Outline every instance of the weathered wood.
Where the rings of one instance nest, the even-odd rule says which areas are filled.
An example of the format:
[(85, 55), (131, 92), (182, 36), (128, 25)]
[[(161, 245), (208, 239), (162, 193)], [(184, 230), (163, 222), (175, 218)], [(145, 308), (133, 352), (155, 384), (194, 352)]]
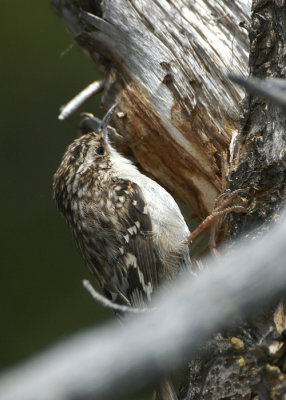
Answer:
[(103, 103), (107, 108), (116, 101), (125, 118), (117, 118), (114, 122), (119, 131), (124, 135), (138, 162), (177, 198), (189, 205), (201, 216), (206, 216), (211, 212), (215, 198), (222, 189), (221, 158), (223, 152), (227, 152), (232, 135), (237, 132), (238, 126), (239, 105), (243, 92), (226, 78), (227, 71), (245, 75), (247, 72), (248, 39), (246, 31), (238, 26), (240, 21), (249, 19), (249, 0), (206, 1), (200, 0), (194, 2), (157, 0), (152, 2), (144, 0), (111, 0), (101, 1), (54, 0), (53, 5), (80, 45), (86, 49), (93, 60), (103, 68), (105, 76)]
[[(232, 189), (249, 187), (250, 201), (247, 215), (233, 215), (231, 225), (231, 236), (235, 237), (263, 224), (277, 218), (280, 210), (286, 199), (286, 178), (285, 174), (286, 162), (286, 115), (280, 107), (263, 97), (256, 95), (247, 95), (245, 99), (240, 131), (234, 142), (232, 158), (231, 171), (229, 178)], [(255, 0), (253, 6), (252, 25), (250, 31), (250, 73), (260, 78), (278, 77), (282, 78), (286, 76), (286, 22), (285, 1), (275, 1)]]
[[(286, 325), (285, 302), (281, 301), (277, 307), (265, 309), (258, 307), (256, 313), (250, 321), (237, 321), (236, 329), (220, 333), (209, 345), (211, 349), (208, 360), (192, 360), (189, 365), (189, 375), (182, 391), (182, 398), (186, 400), (201, 398), (222, 399), (286, 399), (286, 380), (285, 367), (286, 363), (285, 334)], [(286, 179), (285, 175), (286, 161), (286, 116), (282, 109), (264, 97), (252, 94), (246, 96), (243, 105), (243, 113), (240, 132), (234, 140), (231, 149), (231, 171), (229, 178), (231, 189), (249, 188), (248, 214), (233, 214), (230, 219), (230, 235), (232, 239), (242, 236), (249, 240), (254, 240), (269, 228), (269, 221), (276, 222), (286, 199)], [(286, 44), (285, 1), (266, 0), (255, 0), (253, 4), (252, 22), (249, 27), (250, 41), (250, 73), (261, 78), (278, 77), (286, 77)], [(277, 273), (273, 268), (273, 274)]]

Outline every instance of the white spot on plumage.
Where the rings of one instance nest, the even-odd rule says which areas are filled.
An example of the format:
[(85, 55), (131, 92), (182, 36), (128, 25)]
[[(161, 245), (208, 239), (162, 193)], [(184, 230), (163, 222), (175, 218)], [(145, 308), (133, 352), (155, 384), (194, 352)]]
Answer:
[(70, 184), (67, 184), (66, 187), (68, 194), (71, 194), (72, 190), (72, 188)]
[(116, 216), (112, 214), (110, 216), (110, 220), (113, 225), (116, 225), (118, 223), (118, 219), (117, 216)]
[(76, 201), (72, 201), (71, 204), (71, 209), (72, 211), (76, 211), (78, 207), (78, 205)]
[(75, 175), (75, 176), (72, 187), (72, 193), (75, 194), (78, 188), (79, 179), (78, 175)]
[(128, 231), (130, 235), (136, 234), (136, 226), (134, 226), (127, 229), (127, 231)]
[(84, 207), (80, 202), (79, 204), (79, 213), (81, 218), (84, 219), (85, 217), (85, 212)]
[(134, 266), (132, 267), (136, 268), (138, 267), (137, 260), (136, 256), (133, 254), (128, 252), (126, 255), (125, 260), (126, 258), (126, 263), (130, 266)]
[(101, 219), (102, 219), (104, 223), (108, 223), (110, 220), (109, 215), (108, 217), (105, 213), (101, 213)]
[(132, 267), (136, 269), (138, 274), (139, 281), (141, 284), (144, 291), (147, 296), (148, 300), (151, 300), (151, 295), (153, 291), (153, 287), (151, 282), (149, 281), (146, 285), (144, 278), (144, 276), (139, 266), (138, 265), (136, 256), (133, 254), (128, 252), (125, 258), (127, 263), (129, 267)]

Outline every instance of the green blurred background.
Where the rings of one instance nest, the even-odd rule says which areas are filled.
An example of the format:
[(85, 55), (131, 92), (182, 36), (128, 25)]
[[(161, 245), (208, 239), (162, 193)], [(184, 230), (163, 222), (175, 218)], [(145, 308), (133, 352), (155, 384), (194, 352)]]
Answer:
[[(60, 107), (99, 75), (89, 60), (73, 42), (64, 25), (51, 9), (49, 1), (31, 0), (27, 2), (11, 0), (1, 0), (0, 6), (1, 40), (0, 74), (1, 80), (1, 173), (2, 177), (1, 196), (2, 203), (1, 238), (1, 350), (0, 363), (3, 368), (25, 358), (74, 332), (113, 316), (94, 302), (82, 287), (82, 279), (91, 277), (78, 254), (67, 226), (57, 211), (52, 198), (52, 178), (65, 148), (77, 134), (78, 114), (67, 121), (61, 122), (56, 119)], [(90, 101), (83, 109), (99, 115), (99, 97)]]

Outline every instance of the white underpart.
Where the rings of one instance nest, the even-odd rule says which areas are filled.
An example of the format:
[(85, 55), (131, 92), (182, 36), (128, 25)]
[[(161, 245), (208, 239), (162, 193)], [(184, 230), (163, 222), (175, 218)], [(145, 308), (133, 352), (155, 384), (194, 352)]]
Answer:
[(130, 180), (137, 184), (141, 189), (147, 205), (147, 210), (152, 220), (154, 240), (157, 242), (159, 248), (166, 254), (184, 241), (188, 237), (190, 233), (185, 221), (177, 204), (171, 195), (167, 191), (154, 181), (139, 172), (135, 166), (130, 161), (123, 157), (109, 145), (108, 145), (112, 161), (113, 159), (113, 167), (116, 171), (119, 177), (123, 179)]

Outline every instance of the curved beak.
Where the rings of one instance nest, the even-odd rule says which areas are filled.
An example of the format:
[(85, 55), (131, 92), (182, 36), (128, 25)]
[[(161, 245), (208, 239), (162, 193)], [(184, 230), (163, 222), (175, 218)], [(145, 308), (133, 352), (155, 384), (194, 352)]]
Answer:
[(116, 102), (107, 112), (101, 122), (98, 129), (99, 132), (103, 132), (104, 135), (104, 137), (107, 132), (107, 127), (112, 118), (114, 111), (117, 106)]

